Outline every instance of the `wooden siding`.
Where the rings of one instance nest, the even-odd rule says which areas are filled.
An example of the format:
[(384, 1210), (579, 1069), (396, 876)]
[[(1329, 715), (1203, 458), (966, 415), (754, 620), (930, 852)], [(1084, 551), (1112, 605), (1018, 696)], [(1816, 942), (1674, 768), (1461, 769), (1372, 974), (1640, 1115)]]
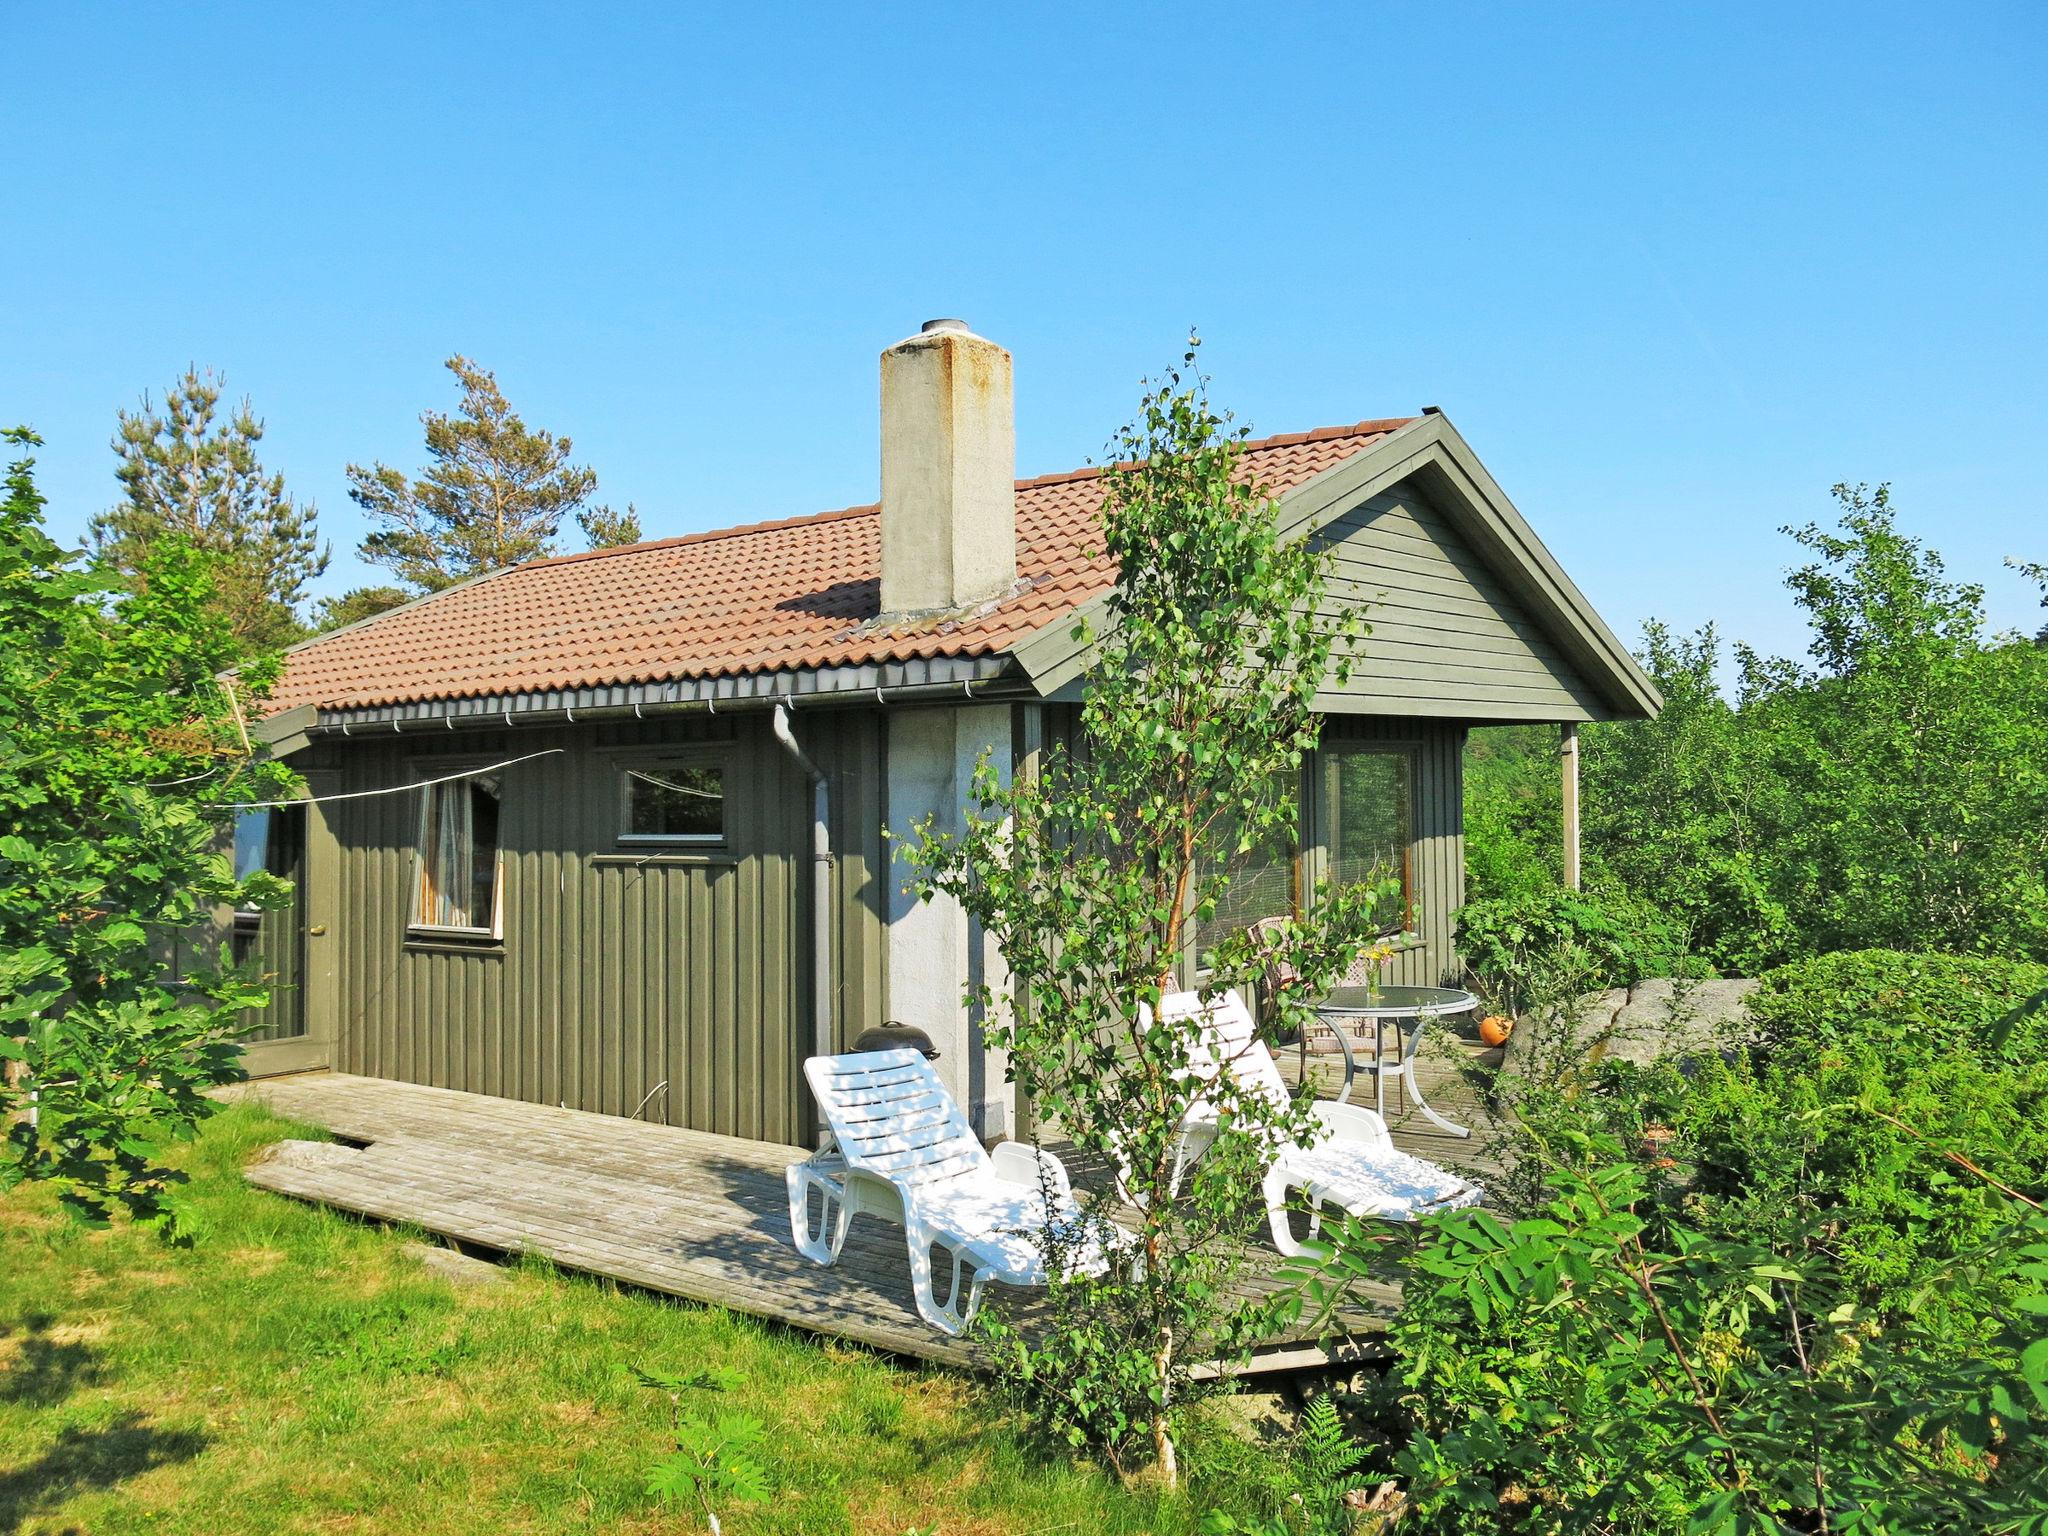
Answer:
[[(433, 733), (324, 744), (313, 752), (345, 791), (371, 789), (556, 747), (563, 752), (506, 769), (501, 804), (501, 942), (438, 939), (408, 929), (415, 887), (419, 796), (383, 796), (329, 806), (340, 871), (337, 1068), (347, 1071), (767, 1140), (800, 1143), (811, 1135), (799, 1064), (810, 1049), (808, 786), (759, 713), (620, 725)], [(884, 1017), (881, 858), (882, 737), (873, 711), (821, 711), (795, 719), (799, 740), (831, 778), (837, 887), (834, 945), (839, 1028), (844, 1039)], [(720, 752), (727, 766), (727, 845), (718, 851), (620, 842), (620, 757), (650, 747), (687, 745)]]
[(1324, 703), (1334, 709), (1445, 716), (1565, 719), (1599, 718), (1610, 712), (1594, 688), (1562, 654), (1467, 541), (1412, 482), (1405, 482), (1332, 520), (1316, 537), (1336, 548), (1327, 605), (1364, 604), (1372, 632), (1364, 640), (1348, 685), (1331, 689)]

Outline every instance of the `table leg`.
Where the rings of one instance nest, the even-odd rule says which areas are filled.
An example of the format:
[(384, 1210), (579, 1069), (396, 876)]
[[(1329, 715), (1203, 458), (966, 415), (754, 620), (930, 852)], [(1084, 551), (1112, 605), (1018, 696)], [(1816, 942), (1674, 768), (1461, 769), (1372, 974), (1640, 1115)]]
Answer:
[(1458, 1126), (1438, 1113), (1427, 1103), (1415, 1065), (1427, 1020), (1417, 1019), (1403, 1063), (1404, 1076), (1415, 1106), (1429, 1122), (1449, 1134), (1462, 1138), (1469, 1138), (1472, 1133), (1470, 1128)]

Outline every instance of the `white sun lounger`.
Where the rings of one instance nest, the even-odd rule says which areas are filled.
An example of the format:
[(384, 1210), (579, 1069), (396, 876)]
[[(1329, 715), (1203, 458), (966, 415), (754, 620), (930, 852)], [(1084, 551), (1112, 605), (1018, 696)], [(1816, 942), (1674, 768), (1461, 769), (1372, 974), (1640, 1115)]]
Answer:
[[(991, 1279), (1018, 1286), (1044, 1284), (1049, 1276), (1048, 1248), (1068, 1272), (1100, 1273), (1107, 1266), (1099, 1231), (1083, 1218), (1060, 1160), (1038, 1148), (1011, 1141), (986, 1151), (928, 1061), (914, 1048), (810, 1058), (804, 1071), (829, 1129), (824, 1149), (787, 1170), (792, 1236), (798, 1251), (822, 1266), (837, 1261), (853, 1215), (870, 1212), (904, 1226), (916, 1305), (927, 1323), (953, 1336), (965, 1331)], [(935, 1293), (931, 1253), (934, 1246), (952, 1256), (952, 1279), (943, 1305)], [(809, 1202), (815, 1189), (823, 1205), (815, 1230), (809, 1220)], [(972, 1271), (962, 1306), (962, 1276)]]
[[(1290, 1258), (1305, 1251), (1290, 1229), (1289, 1208), (1293, 1196), (1305, 1196), (1310, 1208), (1309, 1238), (1319, 1234), (1323, 1206), (1332, 1206), (1356, 1217), (1407, 1220), (1477, 1202), (1484, 1189), (1428, 1161), (1395, 1148), (1382, 1115), (1364, 1106), (1318, 1100), (1311, 1107), (1322, 1124), (1322, 1134), (1311, 1146), (1284, 1146), (1264, 1175), (1262, 1189), (1275, 1247)], [(1291, 1095), (1266, 1045), (1257, 1038), (1250, 1013), (1234, 989), (1204, 1002), (1198, 993), (1166, 994), (1159, 1011), (1167, 1021), (1205, 1016), (1206, 1028), (1191, 1054), (1190, 1071), (1208, 1082), (1228, 1069), (1245, 1089), (1285, 1102)], [(1175, 1176), (1204, 1152), (1218, 1134), (1222, 1116), (1208, 1098), (1197, 1099), (1184, 1123)]]

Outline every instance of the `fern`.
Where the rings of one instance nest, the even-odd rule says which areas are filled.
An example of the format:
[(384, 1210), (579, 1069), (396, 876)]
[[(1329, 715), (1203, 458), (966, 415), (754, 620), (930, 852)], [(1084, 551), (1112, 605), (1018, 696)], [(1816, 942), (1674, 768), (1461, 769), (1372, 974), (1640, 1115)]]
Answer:
[(1366, 1450), (1350, 1437), (1332, 1398), (1326, 1393), (1309, 1401), (1295, 1438), (1293, 1457), (1298, 1474), (1305, 1529), (1310, 1533), (1339, 1533), (1347, 1529), (1346, 1495), (1366, 1486), (1360, 1470), (1366, 1458)]

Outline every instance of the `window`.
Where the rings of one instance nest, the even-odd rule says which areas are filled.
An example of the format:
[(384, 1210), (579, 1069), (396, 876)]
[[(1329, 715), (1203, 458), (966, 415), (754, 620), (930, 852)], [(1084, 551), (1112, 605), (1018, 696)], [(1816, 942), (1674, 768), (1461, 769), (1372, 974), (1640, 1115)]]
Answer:
[[(1240, 855), (1230, 856), (1228, 877), (1211, 919), (1203, 926), (1200, 942), (1205, 949), (1265, 918), (1294, 915), (1298, 907), (1297, 871), (1299, 794), (1295, 775), (1289, 773), (1280, 791), (1282, 803), (1295, 809), (1294, 825), (1282, 826), (1265, 842)], [(1228, 841), (1227, 831), (1218, 840)]]
[(1413, 908), (1410, 847), (1413, 839), (1412, 762), (1408, 752), (1339, 747), (1325, 747), (1320, 754), (1320, 812), (1331, 881), (1339, 885), (1377, 883), (1391, 878), (1398, 881), (1398, 896), (1388, 902), (1383, 925), (1391, 931), (1408, 926)]
[(428, 786), (423, 791), (418, 882), (414, 927), (496, 936), (500, 932), (498, 902), (501, 881), (499, 856), (500, 784), (496, 776), (481, 776)]
[(626, 768), (626, 815), (622, 840), (722, 843), (725, 838), (725, 795), (723, 766), (700, 759), (691, 761), (651, 761)]
[(270, 868), (270, 837), (273, 812), (269, 807), (242, 812), (235, 820), (233, 838), (233, 877), (239, 882)]

